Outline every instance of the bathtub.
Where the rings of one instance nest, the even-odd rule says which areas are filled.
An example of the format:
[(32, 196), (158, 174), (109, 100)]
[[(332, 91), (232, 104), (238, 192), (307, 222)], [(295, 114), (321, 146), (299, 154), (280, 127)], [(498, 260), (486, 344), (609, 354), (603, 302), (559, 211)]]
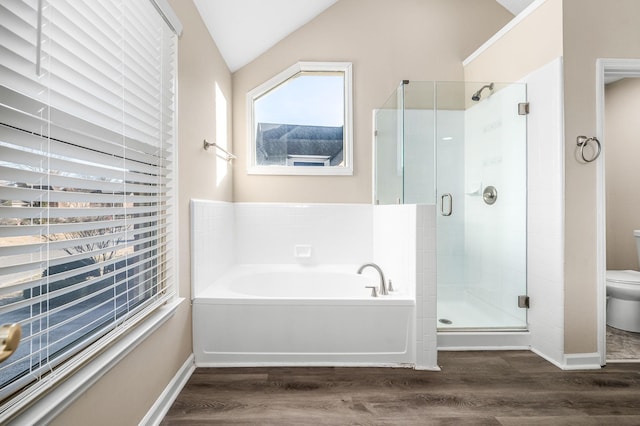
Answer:
[(411, 366), (415, 364), (414, 343), (415, 299), (412, 294), (399, 292), (375, 298), (365, 286), (379, 284), (377, 275), (355, 273), (359, 265), (321, 266), (308, 267), (296, 265), (237, 265), (195, 295), (193, 302), (194, 353), (197, 366), (257, 366), (261, 365), (364, 366)]

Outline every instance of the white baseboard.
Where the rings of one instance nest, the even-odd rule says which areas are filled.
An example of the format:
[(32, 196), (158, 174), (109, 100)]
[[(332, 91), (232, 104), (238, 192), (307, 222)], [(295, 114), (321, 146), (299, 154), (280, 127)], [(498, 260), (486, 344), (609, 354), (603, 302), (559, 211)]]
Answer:
[(547, 354), (544, 353), (533, 347), (532, 346), (531, 351), (532, 352), (549, 362), (554, 365), (560, 369), (565, 369), (564, 366), (563, 362), (559, 361), (552, 357)]
[(601, 368), (600, 361), (600, 357), (599, 353), (596, 352), (592, 353), (565, 354), (563, 364), (561, 368), (564, 370), (593, 370)]
[(430, 371), (439, 372), (443, 370), (438, 366), (422, 366), (416, 365), (414, 368), (415, 370), (420, 371)]
[(194, 371), (195, 369), (194, 356), (192, 353), (177, 372), (153, 405), (139, 424), (139, 426), (158, 426), (164, 417)]

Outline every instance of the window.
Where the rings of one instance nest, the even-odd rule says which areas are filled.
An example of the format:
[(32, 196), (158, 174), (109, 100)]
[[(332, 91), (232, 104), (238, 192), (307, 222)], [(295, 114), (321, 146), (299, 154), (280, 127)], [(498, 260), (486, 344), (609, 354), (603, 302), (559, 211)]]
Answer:
[(250, 92), (248, 96), (249, 124), (249, 158), (248, 173), (253, 174), (312, 175), (349, 175), (353, 174), (352, 155), (352, 136), (351, 63), (330, 63), (300, 62)]
[(172, 252), (176, 53), (177, 38), (149, 0), (114, 2), (47, 0), (16, 0), (0, 4), (0, 164), (0, 324), (18, 322), (22, 327), (22, 339), (17, 352), (0, 365), (0, 416), (16, 399), (10, 397), (23, 388), (44, 389), (55, 371), (69, 371), (85, 349), (116, 336), (119, 331), (175, 296)]

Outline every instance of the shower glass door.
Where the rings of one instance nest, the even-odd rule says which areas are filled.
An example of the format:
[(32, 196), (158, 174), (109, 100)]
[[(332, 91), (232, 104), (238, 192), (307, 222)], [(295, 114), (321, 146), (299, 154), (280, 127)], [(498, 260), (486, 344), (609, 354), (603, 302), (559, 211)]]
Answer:
[(526, 85), (520, 84), (437, 82), (435, 86), (435, 115), (436, 189), (437, 223), (437, 313), (439, 330), (509, 330), (526, 329), (526, 309), (519, 307), (519, 296), (526, 296), (526, 218), (527, 202), (526, 115), (519, 115), (519, 103), (526, 103)]

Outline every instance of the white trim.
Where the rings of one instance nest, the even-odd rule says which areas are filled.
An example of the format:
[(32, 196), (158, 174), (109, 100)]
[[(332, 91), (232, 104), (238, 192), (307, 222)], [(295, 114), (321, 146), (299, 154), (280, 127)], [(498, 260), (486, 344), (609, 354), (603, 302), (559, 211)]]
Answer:
[(177, 372), (142, 420), (140, 421), (139, 426), (150, 425), (154, 426), (159, 425), (195, 370), (195, 357), (193, 352)]
[(610, 359), (606, 361), (609, 364), (624, 363), (622, 364), (636, 363), (640, 364), (640, 359)]
[(465, 59), (462, 64), (465, 67), (472, 62), (485, 51), (505, 35), (527, 17), (531, 14), (539, 7), (548, 0), (536, 0), (523, 10), (523, 11), (517, 15), (502, 28)]
[[(606, 251), (606, 221), (605, 178), (604, 174), (605, 170), (604, 164), (605, 150), (603, 149), (601, 153), (601, 159), (597, 161), (596, 170), (596, 216), (597, 220), (596, 227), (596, 272), (597, 276), (596, 280), (597, 316), (597, 350), (600, 355), (600, 364), (605, 366), (606, 362)], [(605, 62), (599, 58), (596, 62), (596, 136), (604, 149), (604, 110)]]
[[(353, 105), (352, 62), (298, 62), (255, 88), (247, 93), (247, 145), (248, 149), (247, 162), (247, 173), (251, 175), (353, 175)], [(311, 72), (333, 71), (344, 73), (344, 114), (343, 139), (343, 152), (344, 166), (336, 167), (303, 167), (281, 166), (262, 166), (256, 165), (256, 142), (254, 136), (254, 110), (253, 106), (254, 100), (265, 94), (287, 80), (304, 71)]]
[[(185, 299), (181, 298), (172, 300), (165, 305), (155, 310), (151, 315), (112, 346), (107, 349), (74, 374), (27, 408), (21, 405), (15, 406), (3, 413), (0, 423), (11, 420), (12, 424), (22, 425), (45, 424), (49, 423), (124, 358), (134, 349), (168, 320), (173, 316), (177, 308)], [(17, 411), (25, 409), (24, 411), (16, 415)]]
[(531, 347), (530, 351), (539, 356), (552, 364), (557, 367), (561, 369), (563, 369), (564, 365), (556, 360), (550, 357), (544, 353), (535, 348)]
[(438, 372), (442, 371), (441, 367), (437, 366), (430, 367), (419, 365), (416, 364), (413, 369), (417, 371), (429, 371)]
[(592, 370), (601, 369), (600, 360), (600, 355), (597, 351), (592, 353), (565, 354), (563, 364), (561, 367), (564, 370)]
[(606, 201), (605, 168), (606, 143), (605, 136), (605, 84), (610, 77), (640, 77), (640, 59), (616, 59), (598, 58), (596, 62), (596, 135), (602, 146), (601, 158), (597, 161), (596, 170), (596, 210), (597, 216), (596, 230), (597, 238), (596, 245), (597, 301), (597, 348), (600, 358), (600, 364), (605, 366), (606, 362)]

